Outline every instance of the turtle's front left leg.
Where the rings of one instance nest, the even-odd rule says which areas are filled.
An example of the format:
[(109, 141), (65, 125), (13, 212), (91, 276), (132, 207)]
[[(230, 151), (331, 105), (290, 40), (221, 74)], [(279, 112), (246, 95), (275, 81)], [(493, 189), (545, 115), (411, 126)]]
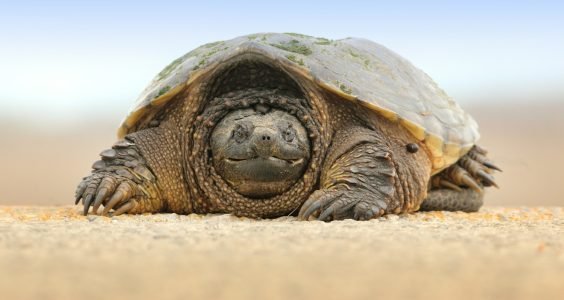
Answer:
[[(370, 133), (364, 134), (367, 138), (355, 142), (350, 150), (346, 151), (342, 154), (338, 153), (332, 162), (330, 156), (328, 164), (322, 172), (320, 185), (321, 189), (314, 192), (301, 208), (299, 215), (302, 219), (308, 219), (312, 216), (325, 221), (352, 218), (359, 220), (365, 220), (380, 216), (386, 213), (395, 211), (397, 205), (392, 200), (395, 191), (394, 184), (396, 173), (390, 154), (380, 143), (375, 142)], [(355, 136), (363, 137), (362, 133), (356, 132)], [(346, 137), (340, 140), (346, 143)]]
[[(91, 206), (93, 214), (97, 214), (102, 204), (104, 207), (101, 215), (107, 215), (113, 209), (113, 215), (119, 215), (125, 213), (134, 213), (157, 212), (164, 206), (156, 182), (156, 178), (133, 140), (126, 138), (114, 144), (112, 148), (101, 152), (101, 160), (94, 162), (92, 174), (84, 178), (77, 188), (75, 205), (82, 199), (85, 216)], [(142, 131), (135, 134), (144, 134)]]

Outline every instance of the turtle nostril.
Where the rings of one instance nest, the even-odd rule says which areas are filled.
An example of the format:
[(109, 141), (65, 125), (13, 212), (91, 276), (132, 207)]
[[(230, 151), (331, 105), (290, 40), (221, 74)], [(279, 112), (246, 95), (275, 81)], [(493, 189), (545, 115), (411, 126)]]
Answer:
[(272, 145), (277, 138), (276, 136), (277, 132), (275, 130), (268, 128), (259, 128), (261, 127), (254, 129), (253, 135), (253, 139), (255, 143), (259, 143), (264, 145), (270, 147), (269, 145)]

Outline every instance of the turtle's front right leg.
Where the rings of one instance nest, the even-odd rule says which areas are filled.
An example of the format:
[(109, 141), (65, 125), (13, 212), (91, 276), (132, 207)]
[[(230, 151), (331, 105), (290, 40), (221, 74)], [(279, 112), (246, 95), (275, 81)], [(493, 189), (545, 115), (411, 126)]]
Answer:
[(115, 143), (111, 149), (104, 150), (101, 154), (101, 159), (93, 164), (92, 174), (84, 178), (77, 188), (75, 205), (82, 199), (85, 216), (92, 205), (92, 213), (98, 214), (101, 205), (105, 206), (100, 214), (106, 216), (113, 209), (113, 215), (119, 215), (125, 213), (138, 213), (157, 212), (161, 210), (164, 202), (161, 198), (155, 175), (148, 166), (147, 162), (141, 154), (133, 139), (127, 137)]

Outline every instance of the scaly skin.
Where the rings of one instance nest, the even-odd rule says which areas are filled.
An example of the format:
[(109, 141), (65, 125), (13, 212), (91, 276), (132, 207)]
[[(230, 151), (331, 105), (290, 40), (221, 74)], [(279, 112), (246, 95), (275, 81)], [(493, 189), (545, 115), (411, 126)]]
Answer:
[(389, 149), (383, 146), (378, 137), (372, 132), (363, 128), (352, 128), (352, 130), (342, 131), (337, 134), (336, 138), (344, 141), (348, 148), (345, 153), (330, 153), (322, 172), (320, 189), (313, 193), (300, 210), (299, 216), (304, 219), (308, 219), (311, 215), (316, 215), (320, 220), (324, 220), (352, 218), (362, 220), (366, 220), (383, 214), (387, 211), (393, 212), (397, 207), (397, 202), (393, 202), (394, 190), (393, 184), (396, 174)]
[(105, 205), (101, 215), (107, 215), (112, 208), (115, 216), (124, 213), (131, 213), (154, 212), (159, 211), (163, 205), (161, 198), (161, 190), (156, 183), (156, 178), (147, 165), (147, 161), (140, 155), (137, 145), (130, 138), (116, 142), (111, 149), (106, 150), (101, 153), (102, 160), (95, 162), (93, 166), (94, 170), (90, 176), (85, 178), (77, 188), (76, 197), (76, 203), (82, 198), (84, 206), (84, 215), (88, 213), (89, 207), (93, 206), (92, 213), (97, 214), (101, 205)]

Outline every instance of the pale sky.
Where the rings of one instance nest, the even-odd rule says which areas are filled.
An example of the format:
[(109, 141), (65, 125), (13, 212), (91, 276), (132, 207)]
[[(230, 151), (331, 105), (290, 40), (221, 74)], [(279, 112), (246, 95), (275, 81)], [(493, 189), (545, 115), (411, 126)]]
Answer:
[(296, 32), (333, 39), (352, 36), (370, 39), (387, 47), (406, 58), (426, 72), (449, 94), (464, 106), (478, 104), (513, 101), (564, 101), (564, 1), (482, 1), (466, 1), (462, 4), (451, 1), (320, 1), (277, 1), (270, 3), (263, 1), (201, 1), (197, 4), (181, 1), (103, 1), (23, 1), (0, 4), (0, 117), (23, 120), (69, 122), (107, 115), (123, 116), (152, 77), (171, 61), (201, 44), (256, 32)]

